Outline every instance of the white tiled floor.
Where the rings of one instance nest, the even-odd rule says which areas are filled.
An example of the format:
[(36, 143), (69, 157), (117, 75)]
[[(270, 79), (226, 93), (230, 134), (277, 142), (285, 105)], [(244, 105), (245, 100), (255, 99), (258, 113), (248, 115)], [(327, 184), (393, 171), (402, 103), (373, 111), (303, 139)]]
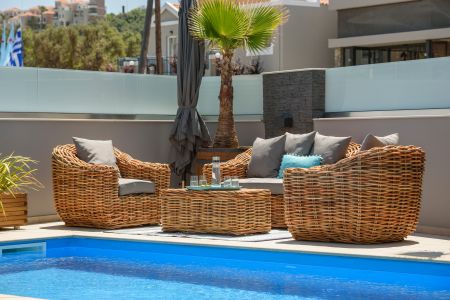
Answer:
[(70, 236), (79, 236), (105, 238), (161, 242), (172, 243), (179, 243), (214, 246), (267, 249), (278, 251), (288, 251), (343, 255), (360, 256), (380, 257), (401, 259), (428, 260), (450, 263), (450, 237), (446, 237), (418, 234), (413, 235), (401, 242), (372, 245), (357, 245), (347, 244), (297, 241), (290, 239), (284, 240), (257, 242), (245, 242), (213, 240), (172, 237), (129, 235), (112, 233), (106, 233), (102, 230), (70, 227), (66, 227), (60, 222), (49, 223), (25, 226), (19, 230), (5, 229), (0, 230), (0, 242), (10, 241)]

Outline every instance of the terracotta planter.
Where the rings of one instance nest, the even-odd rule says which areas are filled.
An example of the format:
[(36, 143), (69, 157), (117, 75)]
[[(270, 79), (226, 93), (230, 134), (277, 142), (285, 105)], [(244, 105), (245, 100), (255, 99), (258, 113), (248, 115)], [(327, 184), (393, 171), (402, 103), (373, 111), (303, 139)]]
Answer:
[(6, 193), (0, 193), (0, 201), (2, 202), (5, 212), (5, 216), (0, 210), (0, 227), (13, 227), (18, 230), (23, 224), (24, 226), (27, 222), (27, 194), (23, 193), (19, 193), (15, 194), (15, 197), (10, 194)]
[(213, 156), (220, 156), (221, 163), (234, 158), (239, 154), (246, 151), (251, 147), (248, 146), (242, 146), (238, 148), (200, 148), (197, 154), (196, 166), (195, 170), (197, 175), (201, 175), (203, 166), (205, 164), (211, 163)]

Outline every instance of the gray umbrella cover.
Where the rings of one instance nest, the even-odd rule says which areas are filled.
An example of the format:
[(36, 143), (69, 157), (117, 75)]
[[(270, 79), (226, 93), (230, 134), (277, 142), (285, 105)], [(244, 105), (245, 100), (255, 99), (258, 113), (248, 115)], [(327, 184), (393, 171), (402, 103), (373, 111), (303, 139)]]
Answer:
[(201, 145), (209, 144), (211, 140), (208, 129), (196, 108), (198, 102), (200, 87), (204, 71), (205, 64), (204, 57), (205, 49), (203, 41), (194, 40), (190, 34), (188, 28), (188, 13), (190, 6), (195, 5), (193, 0), (182, 0), (179, 12), (179, 24), (177, 78), (178, 110), (170, 136), (170, 141), (172, 145), (173, 154), (172, 165), (176, 174), (180, 175), (187, 171), (186, 168), (190, 166), (195, 156), (197, 150)]

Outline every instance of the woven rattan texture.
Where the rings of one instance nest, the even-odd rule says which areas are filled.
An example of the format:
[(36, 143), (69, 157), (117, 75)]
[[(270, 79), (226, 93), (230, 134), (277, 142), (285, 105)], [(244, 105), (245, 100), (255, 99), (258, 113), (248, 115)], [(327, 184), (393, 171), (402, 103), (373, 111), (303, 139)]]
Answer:
[[(248, 166), (251, 158), (252, 152), (251, 148), (245, 152), (237, 156), (234, 159), (221, 163), (221, 177), (230, 176), (237, 176), (240, 178), (246, 178)], [(271, 199), (272, 205), (271, 204), (272, 226), (274, 228), (286, 228), (287, 226), (285, 220), (285, 210), (284, 206), (283, 195), (271, 195)], [(359, 151), (360, 145), (352, 142), (347, 150), (346, 157), (349, 157), (356, 154)], [(212, 164), (205, 164), (203, 168), (203, 174), (206, 175), (206, 178), (210, 179), (212, 175)]]
[(296, 240), (304, 240), (370, 244), (375, 243), (400, 241), (415, 230), (420, 210), (425, 154), (420, 148), (412, 146), (387, 146), (360, 152), (333, 165), (322, 166), (309, 169), (289, 169), (285, 172), (284, 187), (285, 212), (288, 229)]
[(270, 194), (269, 190), (250, 189), (244, 189), (237, 191), (190, 191), (183, 189), (169, 189), (162, 192), (162, 204), (161, 221), (163, 231), (172, 232), (216, 233), (221, 234), (240, 235), (270, 232), (271, 227), (270, 198)]
[(67, 226), (78, 226), (111, 229), (150, 224), (158, 224), (160, 220), (160, 191), (169, 187), (170, 177), (170, 170), (168, 164), (151, 163), (138, 161), (127, 154), (115, 149), (118, 166), (123, 177), (136, 179), (149, 180), (155, 183), (156, 190), (154, 194), (141, 194), (118, 196), (118, 170), (112, 166), (89, 164), (79, 159), (76, 155), (75, 145), (62, 145), (54, 148), (52, 155), (53, 189), (55, 205), (58, 214)]

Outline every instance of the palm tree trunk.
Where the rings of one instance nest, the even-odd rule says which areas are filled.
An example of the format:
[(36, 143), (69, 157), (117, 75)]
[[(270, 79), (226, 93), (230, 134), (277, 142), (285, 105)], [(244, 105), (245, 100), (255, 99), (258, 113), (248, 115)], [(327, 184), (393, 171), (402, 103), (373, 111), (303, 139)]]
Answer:
[(236, 133), (233, 112), (233, 97), (232, 74), (233, 76), (232, 67), (232, 62), (233, 52), (229, 51), (225, 51), (223, 58), (223, 62), (221, 72), (221, 83), (219, 99), (220, 101), (220, 108), (219, 121), (214, 140), (214, 147), (227, 148), (237, 148), (239, 145)]
[(144, 28), (142, 40), (142, 44), (140, 56), (139, 67), (139, 73), (141, 74), (145, 74), (146, 72), (147, 62), (148, 50), (149, 46), (150, 34), (153, 6), (153, 0), (147, 0), (147, 4)]
[(155, 0), (155, 36), (156, 44), (155, 42), (156, 62), (156, 73), (159, 74), (163, 74), (163, 61), (162, 57), (161, 40), (161, 13), (160, 0)]

